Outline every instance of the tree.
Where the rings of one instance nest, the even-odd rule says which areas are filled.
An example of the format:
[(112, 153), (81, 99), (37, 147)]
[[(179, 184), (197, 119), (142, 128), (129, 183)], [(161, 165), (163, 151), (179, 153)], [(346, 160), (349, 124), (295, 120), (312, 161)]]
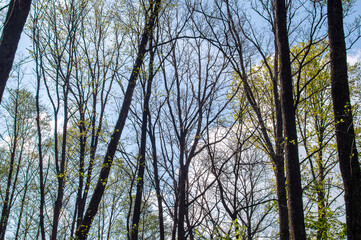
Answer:
[[(8, 174), (7, 175), (6, 187), (4, 193), (2, 205), (0, 228), (0, 239), (5, 239), (6, 231), (9, 221), (9, 216), (17, 198), (21, 193), (24, 199), (28, 188), (31, 183), (29, 171), (32, 169), (32, 155), (27, 152), (32, 150), (29, 142), (32, 141), (35, 133), (34, 124), (35, 126), (34, 118), (36, 110), (35, 109), (35, 100), (32, 94), (19, 86), (15, 89), (9, 89), (9, 98), (5, 102), (4, 107), (8, 115), (7, 123), (9, 123), (7, 127), (7, 132), (1, 136), (7, 147), (6, 153), (4, 153), (5, 159), (2, 159), (3, 163), (8, 168), (3, 172)], [(24, 180), (25, 186), (20, 188), (20, 185)], [(29, 184), (25, 181), (29, 179)], [(4, 160), (8, 158), (10, 160)]]
[(149, 67), (149, 71), (146, 82), (142, 83), (143, 87), (144, 102), (142, 108), (141, 133), (141, 140), (138, 158), (137, 163), (137, 176), (136, 180), (137, 182), (136, 197), (135, 199), (131, 231), (131, 240), (138, 240), (138, 233), (141, 211), (142, 199), (144, 184), (144, 176), (146, 161), (146, 152), (147, 132), (149, 112), (149, 103), (151, 95), (152, 82), (154, 77), (154, 69), (153, 69), (155, 50), (151, 48), (153, 48), (153, 33), (152, 33), (149, 40), (150, 54)]
[[(45, 0), (34, 3), (29, 24), (24, 28), (31, 38), (33, 45), (28, 61), (32, 69), (23, 76), (29, 91), (37, 97), (27, 104), (33, 113), (30, 117), (18, 125), (4, 112), (2, 129), (6, 129), (0, 142), (0, 183), (2, 202), (0, 228), (5, 238), (28, 239), (169, 239), (233, 239), (274, 238), (286, 240), (295, 235), (295, 213), (304, 212), (307, 237), (319, 239), (345, 237), (344, 206), (339, 199), (343, 193), (337, 167), (332, 110), (326, 39), (326, 5), (316, 1), (282, 1), (286, 14), (280, 15), (275, 1), (265, 0), (166, 1), (62, 0)], [(20, 131), (16, 139), (11, 135), (28, 124), (30, 130)], [(285, 173), (285, 149), (287, 154), (287, 183)], [(14, 91), (3, 102), (7, 106)], [(289, 219), (287, 200), (293, 217)], [(356, 122), (355, 135), (360, 134)], [(354, 119), (361, 117), (357, 111)], [(9, 112), (17, 110), (9, 106)]]
[(304, 220), (302, 197), (301, 178), (298, 150), (298, 143), (295, 116), (295, 109), (293, 97), (293, 90), (291, 70), (290, 53), (288, 40), (286, 8), (284, 0), (275, 0), (276, 22), (276, 34), (279, 50), (279, 62), (281, 93), (281, 104), (283, 121), (284, 137), (285, 160), (286, 166), (288, 204), (288, 208), (290, 228), (290, 235), (292, 239), (306, 239)]
[(346, 211), (347, 239), (361, 239), (361, 208), (360, 204), (361, 194), (361, 173), (356, 144), (350, 96), (346, 53), (345, 38), (343, 27), (343, 5), (341, 0), (329, 0), (327, 5), (328, 15), (328, 29), (330, 48), (330, 56), (331, 78), (333, 107), (335, 120), (336, 137), (340, 168), (343, 180)]
[(10, 72), (12, 68), (13, 63), (19, 40), (25, 24), (28, 15), (30, 11), (31, 4), (32, 0), (11, 0), (8, 6), (8, 10), (7, 15), (5, 19), (3, 30), (0, 41), (0, 103), (1, 103), (6, 83), (9, 77)]
[[(273, 207), (274, 197), (271, 186), (272, 182), (268, 179), (271, 164), (267, 163), (267, 157), (252, 141), (255, 130), (247, 126), (243, 121), (247, 119), (247, 113), (243, 111), (244, 115), (232, 126), (228, 128), (216, 127), (210, 131), (204, 141), (207, 147), (197, 158), (194, 164), (192, 177), (197, 179), (197, 186), (203, 186), (210, 189), (197, 201), (200, 206), (204, 220), (198, 229), (198, 233), (205, 238), (246, 239), (254, 239), (261, 235), (270, 225), (271, 221), (269, 217)], [(202, 191), (202, 188), (198, 189), (193, 187), (192, 195), (194, 191)], [(208, 227), (205, 223), (210, 223)], [(210, 142), (214, 144), (207, 144)]]
[[(50, 164), (51, 173), (47, 179), (46, 172), (42, 173), (45, 192), (43, 201), (45, 210), (44, 223), (45, 228), (59, 222), (57, 238), (73, 238), (75, 230), (80, 226), (89, 197), (93, 192), (94, 183), (101, 167), (99, 160), (106, 144), (106, 136), (110, 136), (108, 113), (113, 106), (109, 104), (113, 97), (121, 91), (120, 87), (114, 83), (122, 81), (119, 72), (124, 63), (121, 58), (122, 44), (126, 35), (123, 31), (121, 23), (113, 20), (110, 24), (110, 19), (116, 16), (116, 3), (109, 4), (104, 1), (77, 1), (72, 0), (59, 2), (53, 4), (40, 2), (36, 6), (36, 13), (33, 18), (32, 37), (34, 44), (34, 58), (36, 62), (36, 75), (41, 86), (40, 92), (48, 92), (46, 96), (39, 96), (39, 101), (46, 101), (52, 103), (54, 126), (51, 146), (54, 150), (43, 159), (50, 158)], [(52, 209), (49, 204), (57, 194), (52, 191), (60, 189), (54, 183), (60, 179), (63, 183), (63, 202), (58, 201), (60, 206), (59, 217), (50, 220), (46, 209)], [(107, 216), (106, 212), (112, 207), (107, 201), (99, 212), (103, 216)], [(63, 172), (55, 165), (60, 162), (65, 162)], [(124, 194), (120, 194), (119, 198), (114, 198), (115, 203), (121, 202), (124, 198)], [(64, 150), (65, 154), (56, 153), (56, 149)], [(97, 222), (105, 229), (109, 225)], [(47, 142), (43, 142), (42, 147), (46, 146)], [(119, 214), (119, 210), (112, 213)], [(39, 162), (48, 163), (39, 159)], [(120, 185), (120, 180), (116, 183)]]
[[(192, 193), (192, 186), (198, 183), (189, 175), (196, 157), (201, 151), (200, 143), (211, 127), (224, 117), (233, 96), (227, 99), (227, 94), (231, 80), (226, 72), (227, 62), (209, 42), (198, 38), (181, 38), (182, 35), (192, 36), (196, 35), (195, 26), (190, 22), (182, 22), (184, 16), (185, 21), (193, 14), (185, 8), (175, 9), (173, 15), (182, 16), (180, 19), (169, 16), (169, 26), (173, 26), (177, 30), (167, 29), (166, 41), (174, 39), (170, 46), (160, 46), (158, 50), (160, 56), (170, 56), (161, 62), (161, 81), (155, 81), (156, 86), (152, 105), (157, 107), (151, 111), (155, 113), (152, 119), (156, 119), (157, 129), (152, 131), (160, 141), (156, 140), (160, 150), (157, 166), (159, 174), (160, 184), (163, 190), (162, 196), (164, 207), (164, 220), (171, 219), (172, 227), (172, 239), (181, 239), (194, 238), (196, 228), (202, 220), (197, 213), (196, 199), (200, 198), (206, 192), (200, 191), (195, 194)], [(213, 52), (217, 53), (212, 57)]]
[[(255, 115), (251, 124), (255, 124), (258, 131), (256, 133), (263, 150), (269, 155), (274, 165), (274, 171), (276, 178), (279, 218), (279, 233), (281, 239), (289, 239), (289, 234), (286, 191), (286, 182), (284, 168), (283, 137), (282, 117), (280, 105), (278, 78), (278, 46), (276, 40), (274, 40), (274, 57), (270, 58), (265, 50), (262, 49), (263, 35), (256, 36), (257, 31), (247, 17), (247, 10), (243, 4), (227, 0), (224, 4), (220, 3), (215, 4), (215, 9), (200, 5), (197, 10), (204, 14), (205, 21), (211, 30), (203, 32), (199, 30), (201, 35), (219, 48), (224, 55), (229, 61), (240, 83), (236, 83), (235, 90), (245, 93), (245, 99), (241, 99), (248, 101)], [(253, 79), (254, 73), (250, 73), (247, 68), (252, 64), (252, 59), (256, 51), (259, 52), (267, 69), (269, 77), (267, 81), (271, 82), (272, 98), (265, 106), (263, 102), (265, 96), (257, 97), (262, 91), (258, 88), (253, 88), (253, 86), (261, 87), (269, 84), (268, 83), (262, 84), (257, 83), (257, 79)], [(275, 34), (274, 12), (272, 6), (268, 6), (269, 1), (261, 3), (264, 14), (258, 12), (256, 8), (252, 10), (261, 15), (270, 25), (271, 30), (269, 34)], [(270, 110), (274, 115), (270, 116), (269, 112), (261, 112), (270, 105), (272, 106)], [(273, 129), (269, 131), (268, 122), (272, 122)], [(211, 9), (209, 12), (205, 9)]]
[(161, 0), (154, 1), (156, 2), (150, 1), (150, 8), (151, 10), (144, 28), (136, 57), (129, 80), (128, 86), (124, 98), (123, 104), (116, 124), (108, 146), (106, 155), (105, 155), (102, 168), (97, 183), (87, 209), (79, 227), (76, 232), (76, 239), (86, 239), (93, 220), (98, 210), (99, 204), (105, 189), (115, 153), (126, 121), (134, 90), (141, 67), (143, 63), (149, 38), (154, 28), (160, 10)]
[[(38, 81), (41, 79), (44, 81), (45, 89), (54, 117), (53, 150), (53, 157), (56, 182), (56, 190), (52, 218), (52, 224), (51, 239), (57, 239), (60, 232), (58, 227), (65, 223), (62, 221), (64, 212), (67, 187), (68, 166), (71, 159), (68, 152), (69, 147), (68, 142), (70, 139), (69, 130), (72, 113), (69, 109), (71, 108), (71, 99), (73, 75), (75, 71), (76, 51), (80, 41), (76, 41), (76, 37), (79, 31), (81, 22), (83, 18), (86, 5), (79, 1), (72, 0), (59, 3), (55, 3), (47, 5), (40, 3), (35, 6), (42, 9), (35, 9), (34, 23), (33, 27), (34, 49), (39, 55), (35, 57), (36, 61), (36, 70)], [(43, 24), (50, 29), (40, 29), (39, 24)], [(42, 233), (43, 238), (45, 233)]]

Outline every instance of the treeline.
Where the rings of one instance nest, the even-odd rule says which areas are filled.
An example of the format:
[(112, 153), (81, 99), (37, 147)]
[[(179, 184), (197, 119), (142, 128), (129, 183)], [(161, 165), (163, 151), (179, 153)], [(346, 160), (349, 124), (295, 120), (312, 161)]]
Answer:
[[(1, 137), (0, 178), (1, 211), (0, 239), (265, 239), (361, 239), (361, 176), (359, 160), (360, 128), (361, 73), (359, 64), (347, 65), (345, 37), (353, 44), (360, 36), (359, 18), (350, 28), (343, 28), (343, 18), (352, 13), (352, 2), (339, 0), (319, 1), (252, 0), (248, 1), (112, 1), (78, 0), (20, 1), (12, 0), (1, 7), (3, 25), (0, 46)], [(29, 47), (14, 59), (21, 32)]]

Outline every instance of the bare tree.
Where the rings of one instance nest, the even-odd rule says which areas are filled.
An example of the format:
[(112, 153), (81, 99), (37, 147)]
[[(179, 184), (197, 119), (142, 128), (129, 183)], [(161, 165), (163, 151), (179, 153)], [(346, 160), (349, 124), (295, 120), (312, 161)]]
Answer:
[[(265, 154), (259, 149), (253, 145), (252, 136), (255, 132), (241, 120), (234, 125), (227, 128), (213, 129), (208, 134), (207, 140), (215, 143), (208, 146), (208, 144), (203, 154), (198, 155), (198, 171), (202, 172), (204, 169), (212, 175), (205, 180), (210, 184), (213, 180), (216, 182), (204, 196), (202, 203), (206, 206), (204, 208), (205, 222), (213, 222), (210, 231), (214, 231), (218, 238), (254, 239), (267, 229), (272, 221), (268, 217), (272, 209), (272, 204), (274, 200), (271, 186), (268, 178), (271, 164), (265, 162), (266, 158)], [(202, 234), (203, 237), (210, 237)], [(246, 119), (245, 115), (241, 119)], [(201, 227), (200, 232), (204, 232)], [(202, 176), (208, 174), (202, 173)]]
[[(165, 104), (162, 108), (160, 118), (158, 122), (158, 129), (162, 155), (158, 161), (163, 173), (162, 184), (167, 194), (163, 194), (166, 212), (172, 219), (172, 239), (179, 239), (194, 238), (196, 227), (202, 219), (196, 217), (196, 210), (193, 206), (195, 199), (204, 194), (204, 190), (195, 195), (191, 194), (191, 187), (194, 182), (189, 178), (193, 162), (200, 151), (199, 143), (206, 134), (207, 130), (223, 117), (227, 111), (229, 103), (234, 95), (229, 95), (229, 99), (225, 98), (229, 89), (230, 79), (227, 70), (227, 62), (221, 55), (219, 51), (206, 40), (191, 37), (187, 39), (178, 39), (169, 56), (162, 66), (165, 97), (164, 95)], [(192, 25), (188, 26), (180, 35), (195, 36), (196, 32)]]

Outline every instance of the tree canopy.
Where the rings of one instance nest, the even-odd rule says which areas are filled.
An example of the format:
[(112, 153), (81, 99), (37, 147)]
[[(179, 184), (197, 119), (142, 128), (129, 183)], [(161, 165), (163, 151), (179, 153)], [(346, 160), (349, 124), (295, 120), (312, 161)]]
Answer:
[(361, 228), (360, 183), (360, 120), (361, 64), (347, 64), (347, 48), (357, 48), (360, 35), (360, 17), (354, 19), (355, 2), (338, 0), (320, 1), (251, 0), (247, 1), (166, 1), (156, 0), (144, 1), (80, 0), (20, 1), (12, 0), (0, 4), (2, 34), (0, 45), (0, 122), (0, 190), (1, 202), (0, 239), (180, 239), (282, 239), (360, 239)]

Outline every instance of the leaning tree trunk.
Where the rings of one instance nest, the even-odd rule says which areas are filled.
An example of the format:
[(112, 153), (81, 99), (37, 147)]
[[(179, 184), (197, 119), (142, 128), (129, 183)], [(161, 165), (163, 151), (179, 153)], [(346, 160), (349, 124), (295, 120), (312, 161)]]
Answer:
[(346, 51), (343, 27), (343, 17), (342, 4), (341, 0), (328, 0), (328, 29), (330, 48), (331, 76), (333, 106), (335, 119), (336, 137), (341, 173), (343, 179), (346, 210), (347, 238), (351, 240), (361, 239), (361, 176), (357, 150), (356, 147), (355, 137), (348, 82), (347, 67)]
[(10, 0), (9, 7), (5, 21), (2, 34), (0, 41), (0, 104), (6, 84), (8, 78), (12, 67), (19, 40), (25, 24), (27, 17), (29, 13), (31, 4), (31, 0)]
[(286, 167), (287, 188), (288, 198), (288, 206), (290, 234), (291, 239), (297, 240), (306, 239), (303, 208), (300, 167), (298, 153), (298, 149), (297, 134), (295, 116), (295, 108), (293, 98), (293, 89), (291, 73), (290, 54), (287, 29), (286, 14), (285, 0), (275, 0), (276, 14), (276, 36), (279, 49), (279, 53), (281, 96), (281, 102), (283, 122), (284, 136), (285, 159)]

